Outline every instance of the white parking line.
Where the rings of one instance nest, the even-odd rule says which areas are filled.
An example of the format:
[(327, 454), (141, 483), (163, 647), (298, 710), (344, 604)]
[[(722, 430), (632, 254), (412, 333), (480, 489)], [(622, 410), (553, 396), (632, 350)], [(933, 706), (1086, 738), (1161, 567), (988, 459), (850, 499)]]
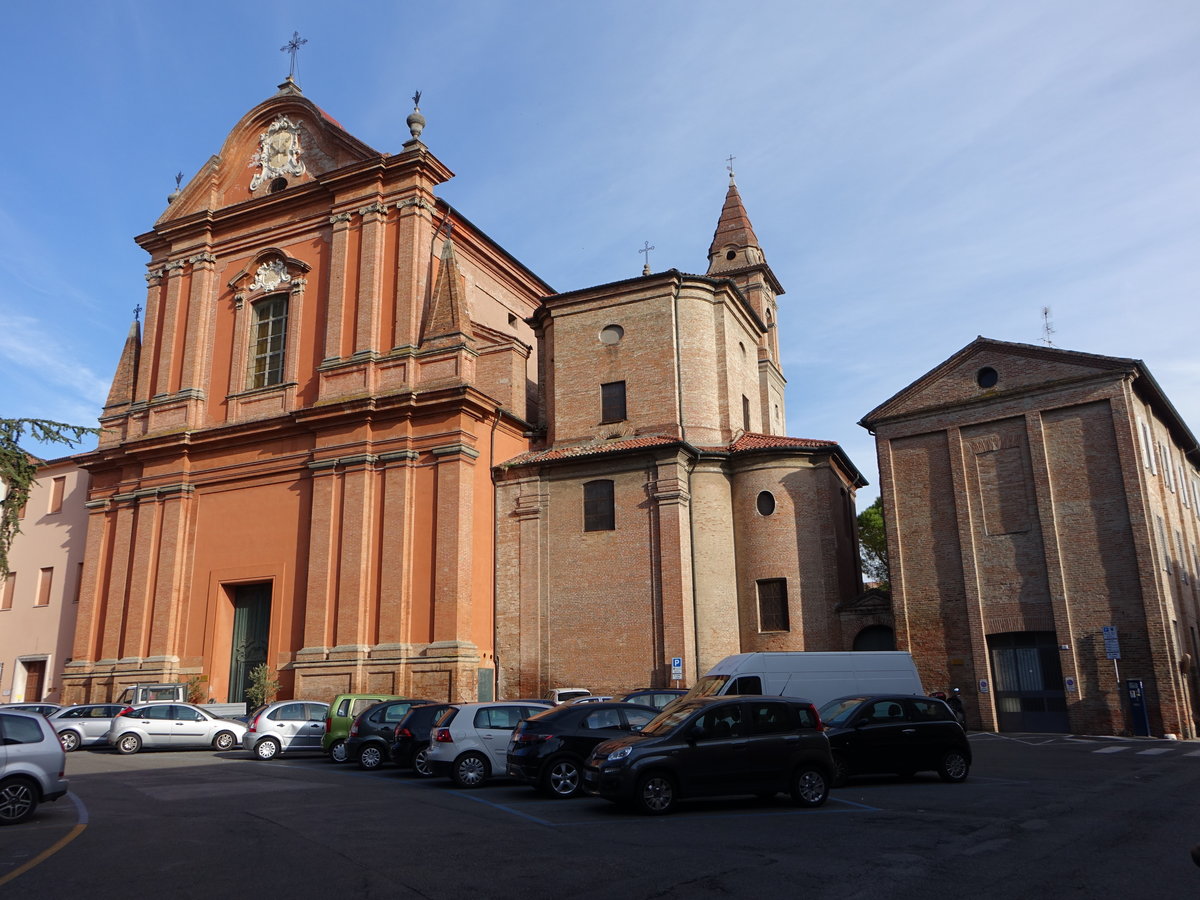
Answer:
[(1154, 748), (1138, 751), (1138, 755), (1159, 755), (1172, 752), (1174, 748), (1168, 747), (1161, 748)]
[(1093, 751), (1094, 753), (1101, 754), (1105, 754), (1120, 753), (1130, 748), (1126, 746), (1118, 746), (1116, 747), (1108, 747)]
[(1200, 750), (1195, 750), (1197, 751), (1193, 751), (1183, 754), (1187, 757), (1200, 757)]

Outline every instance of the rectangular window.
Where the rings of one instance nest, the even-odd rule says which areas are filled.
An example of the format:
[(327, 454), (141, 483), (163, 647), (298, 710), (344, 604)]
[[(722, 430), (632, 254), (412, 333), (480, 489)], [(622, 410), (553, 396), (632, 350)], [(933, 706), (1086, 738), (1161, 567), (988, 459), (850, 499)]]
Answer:
[(748, 397), (744, 395), (742, 397), (742, 413), (743, 431), (748, 432), (750, 431), (750, 401)]
[(1188, 484), (1186, 470), (1182, 463), (1179, 467), (1179, 479), (1180, 493), (1185, 507), (1190, 507), (1189, 493), (1187, 485)]
[(279, 384), (283, 382), (285, 344), (288, 308), (288, 299), (284, 294), (260, 301), (254, 308), (254, 319), (251, 342), (250, 388), (260, 388)]
[(62, 508), (65, 489), (65, 476), (53, 477), (51, 488), (48, 513), (52, 514), (60, 512)]
[(0, 597), (0, 610), (8, 610), (12, 608), (15, 587), (16, 573), (11, 571), (6, 574), (3, 585), (2, 594)]
[(77, 578), (74, 591), (73, 602), (78, 603), (80, 599), (84, 569), (84, 563), (79, 563), (77, 569)]
[(1176, 550), (1179, 562), (1179, 566), (1181, 579), (1184, 584), (1188, 584), (1189, 578), (1186, 566), (1186, 557), (1184, 553), (1184, 546), (1181, 532), (1177, 528), (1175, 532)]
[(39, 575), (37, 597), (35, 606), (48, 606), (50, 602), (50, 595), (53, 579), (53, 567), (40, 569)]
[(1154, 453), (1149, 430), (1146, 422), (1139, 417), (1138, 421), (1141, 440), (1141, 447), (1144, 467), (1155, 473)]
[(786, 579), (766, 579), (757, 581), (760, 624), (760, 631), (790, 631), (788, 608)]
[(600, 480), (585, 483), (583, 487), (584, 499), (584, 532), (615, 530), (614, 483), (610, 480)]
[(1170, 490), (1174, 492), (1175, 488), (1172, 473), (1172, 464), (1170, 452), (1166, 445), (1161, 442), (1159, 444), (1160, 459), (1163, 475)]
[(623, 381), (601, 384), (601, 423), (625, 421), (626, 417), (626, 383)]
[(1170, 548), (1163, 518), (1159, 516), (1156, 518), (1159, 541), (1163, 558), (1164, 571), (1171, 573), (1170, 552)]

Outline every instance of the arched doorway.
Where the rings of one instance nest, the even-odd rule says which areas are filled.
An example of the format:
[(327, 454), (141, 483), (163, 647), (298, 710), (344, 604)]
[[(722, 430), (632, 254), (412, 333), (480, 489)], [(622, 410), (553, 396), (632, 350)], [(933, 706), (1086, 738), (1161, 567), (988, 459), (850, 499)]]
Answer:
[(852, 651), (892, 651), (896, 649), (894, 632), (892, 628), (881, 625), (873, 625), (865, 628), (856, 635), (852, 647)]

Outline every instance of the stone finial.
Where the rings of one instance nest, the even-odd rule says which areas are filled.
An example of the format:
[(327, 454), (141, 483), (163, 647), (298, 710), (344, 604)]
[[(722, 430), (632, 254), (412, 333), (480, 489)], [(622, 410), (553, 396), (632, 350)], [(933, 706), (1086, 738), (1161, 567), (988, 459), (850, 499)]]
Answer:
[(181, 184), (183, 173), (179, 172), (176, 177), (176, 182), (175, 189), (168, 195), (167, 199), (168, 205), (172, 204), (181, 195)]
[(416, 91), (412, 99), (414, 103), (414, 111), (407, 117), (406, 122), (409, 128), (413, 140), (419, 140), (426, 123), (425, 117), (420, 113), (419, 104), (421, 93), (420, 91)]

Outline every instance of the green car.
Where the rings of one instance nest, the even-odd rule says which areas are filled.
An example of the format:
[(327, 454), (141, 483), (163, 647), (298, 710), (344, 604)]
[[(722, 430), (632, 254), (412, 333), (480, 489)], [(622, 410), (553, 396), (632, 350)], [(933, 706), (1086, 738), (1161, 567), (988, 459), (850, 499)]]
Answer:
[(322, 741), (322, 750), (327, 753), (334, 762), (344, 762), (347, 758), (345, 742), (354, 719), (370, 706), (385, 700), (408, 699), (395, 695), (388, 695), (376, 693), (348, 693), (337, 695), (330, 704), (325, 722), (326, 728)]

